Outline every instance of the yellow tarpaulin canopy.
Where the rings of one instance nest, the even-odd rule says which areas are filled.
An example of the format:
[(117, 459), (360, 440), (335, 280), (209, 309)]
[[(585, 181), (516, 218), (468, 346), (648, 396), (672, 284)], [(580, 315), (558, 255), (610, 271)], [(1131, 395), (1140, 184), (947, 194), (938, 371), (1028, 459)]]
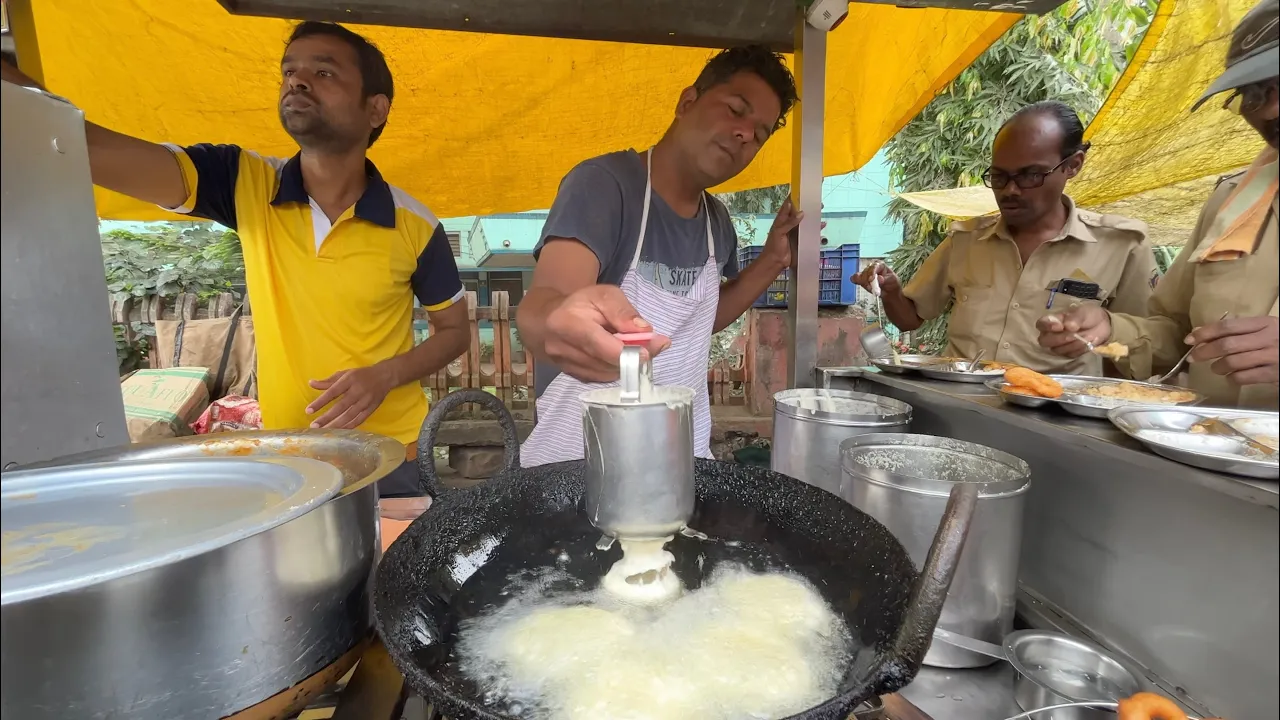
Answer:
[[(1085, 134), (1093, 144), (1083, 173), (1068, 188), (1080, 205), (1140, 218), (1165, 234), (1191, 228), (1218, 175), (1247, 166), (1262, 149), (1263, 140), (1236, 115), (1221, 109), (1221, 102), (1209, 102), (1193, 114), (1189, 109), (1221, 70), (1233, 28), (1257, 0), (1163, 0), (1149, 29), (1133, 59)], [(904, 194), (900, 196), (921, 207), (954, 219), (996, 213), (994, 197), (987, 188), (965, 188)]]
[[(712, 51), (706, 50), (378, 27), (354, 26), (386, 52), (396, 83), (396, 95), (386, 132), (370, 152), (385, 176), (445, 217), (548, 207), (562, 176), (580, 160), (609, 151), (652, 144), (670, 122), (679, 91), (691, 83)], [(43, 72), (48, 87), (79, 105), (94, 122), (154, 141), (235, 143), (265, 154), (288, 156), (296, 150), (276, 118), (279, 61), (290, 22), (228, 15), (215, 0), (31, 0)], [(859, 168), (940, 90), (1017, 19), (1016, 15), (856, 4), (829, 42), (825, 161), (827, 176)], [(790, 181), (791, 135), (785, 130), (769, 142), (755, 162), (725, 190), (766, 186)], [(99, 190), (98, 214), (115, 219), (159, 219), (164, 212)]]

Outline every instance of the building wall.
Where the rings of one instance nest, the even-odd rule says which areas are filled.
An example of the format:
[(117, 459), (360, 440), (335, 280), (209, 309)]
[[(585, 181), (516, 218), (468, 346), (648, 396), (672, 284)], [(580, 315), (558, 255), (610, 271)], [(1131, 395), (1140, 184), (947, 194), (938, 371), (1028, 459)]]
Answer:
[(881, 151), (860, 171), (824, 179), (823, 194), (824, 212), (855, 211), (866, 211), (867, 215), (861, 226), (858, 240), (861, 258), (881, 258), (902, 243), (902, 225), (886, 217), (885, 211), (890, 200), (890, 169)]

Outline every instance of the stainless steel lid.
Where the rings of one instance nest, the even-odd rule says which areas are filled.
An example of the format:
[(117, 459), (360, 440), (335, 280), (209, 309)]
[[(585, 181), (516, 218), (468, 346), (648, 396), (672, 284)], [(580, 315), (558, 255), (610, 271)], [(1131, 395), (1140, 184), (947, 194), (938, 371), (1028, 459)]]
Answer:
[(244, 431), (190, 436), (96, 450), (25, 466), (21, 469), (39, 469), (84, 464), (126, 461), (131, 462), (156, 460), (228, 458), (249, 459), (267, 459), (279, 457), (312, 458), (336, 467), (343, 475), (345, 484), (341, 494), (346, 495), (359, 492), (402, 465), (406, 459), (405, 445), (388, 437), (355, 430), (307, 429), (299, 430)]
[(871, 427), (909, 424), (913, 410), (909, 404), (890, 398), (867, 393), (825, 389), (802, 388), (782, 391), (774, 395), (776, 412), (794, 418), (826, 424), (860, 427)]
[(342, 474), (330, 464), (303, 458), (195, 459), (94, 464), (5, 472), (0, 483), (0, 512), (3, 528), (0, 604), (5, 605), (84, 588), (200, 555), (270, 529), (309, 512), (337, 494), (342, 484)]
[(981, 445), (937, 436), (900, 433), (874, 433), (849, 438), (841, 443), (841, 464), (844, 474), (877, 484), (920, 493), (946, 496), (955, 483), (981, 483), (980, 498), (1023, 493), (1029, 486), (1030, 469), (1026, 462), (1010, 454)]

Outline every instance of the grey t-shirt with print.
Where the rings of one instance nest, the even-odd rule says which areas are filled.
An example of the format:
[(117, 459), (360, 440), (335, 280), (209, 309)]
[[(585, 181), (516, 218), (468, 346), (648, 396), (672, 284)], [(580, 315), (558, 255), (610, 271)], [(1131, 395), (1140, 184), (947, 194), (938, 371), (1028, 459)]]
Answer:
[[(633, 259), (641, 224), (647, 175), (645, 154), (630, 149), (585, 160), (568, 173), (562, 181), (533, 255), (537, 259), (547, 238), (572, 238), (592, 249), (600, 264), (597, 283), (620, 285)], [(695, 286), (707, 261), (705, 206), (692, 218), (681, 217), (656, 193), (652, 193), (646, 235), (637, 266), (639, 276), (673, 294), (686, 294)], [(723, 203), (708, 195), (716, 262), (723, 278), (735, 278), (738, 272), (736, 231)], [(544, 361), (535, 365), (535, 394), (540, 396), (560, 370)]]

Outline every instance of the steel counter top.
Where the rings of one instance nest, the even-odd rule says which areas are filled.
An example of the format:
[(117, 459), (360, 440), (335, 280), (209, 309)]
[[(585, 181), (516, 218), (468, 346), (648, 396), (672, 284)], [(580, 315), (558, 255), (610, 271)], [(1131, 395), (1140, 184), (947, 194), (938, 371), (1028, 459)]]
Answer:
[[(995, 392), (980, 384), (957, 383), (886, 374), (867, 368), (818, 368), (817, 385), (887, 396), (912, 405), (911, 432), (951, 437), (1001, 450), (1025, 460), (1032, 468), (1019, 559), (1019, 584), (1062, 612), (1105, 647), (1121, 650), (1177, 694), (1200, 717), (1273, 717), (1280, 690), (1274, 681), (1280, 665), (1275, 649), (1280, 575), (1280, 494), (1277, 482), (1235, 477), (1190, 467), (1153, 454), (1102, 419), (1082, 418), (1053, 407), (1034, 409), (1005, 405)], [(1206, 592), (1229, 588), (1222, 601), (1205, 602)], [(957, 710), (969, 701), (954, 701)]]
[(892, 395), (913, 405), (917, 413), (926, 412), (930, 403), (948, 405), (956, 409), (973, 411), (998, 422), (1016, 424), (1020, 430), (1032, 432), (1062, 446), (1063, 450), (1080, 449), (1098, 453), (1109, 459), (1166, 475), (1172, 479), (1193, 483), (1239, 499), (1273, 508), (1280, 508), (1280, 483), (1239, 477), (1199, 469), (1166, 459), (1149, 451), (1105, 420), (1075, 416), (1055, 407), (1036, 409), (1008, 405), (1001, 400), (998, 394), (979, 383), (958, 383), (882, 373), (874, 368), (854, 367), (817, 368), (816, 377), (819, 386), (838, 388), (846, 382), (858, 380), (885, 386), (895, 391)]

